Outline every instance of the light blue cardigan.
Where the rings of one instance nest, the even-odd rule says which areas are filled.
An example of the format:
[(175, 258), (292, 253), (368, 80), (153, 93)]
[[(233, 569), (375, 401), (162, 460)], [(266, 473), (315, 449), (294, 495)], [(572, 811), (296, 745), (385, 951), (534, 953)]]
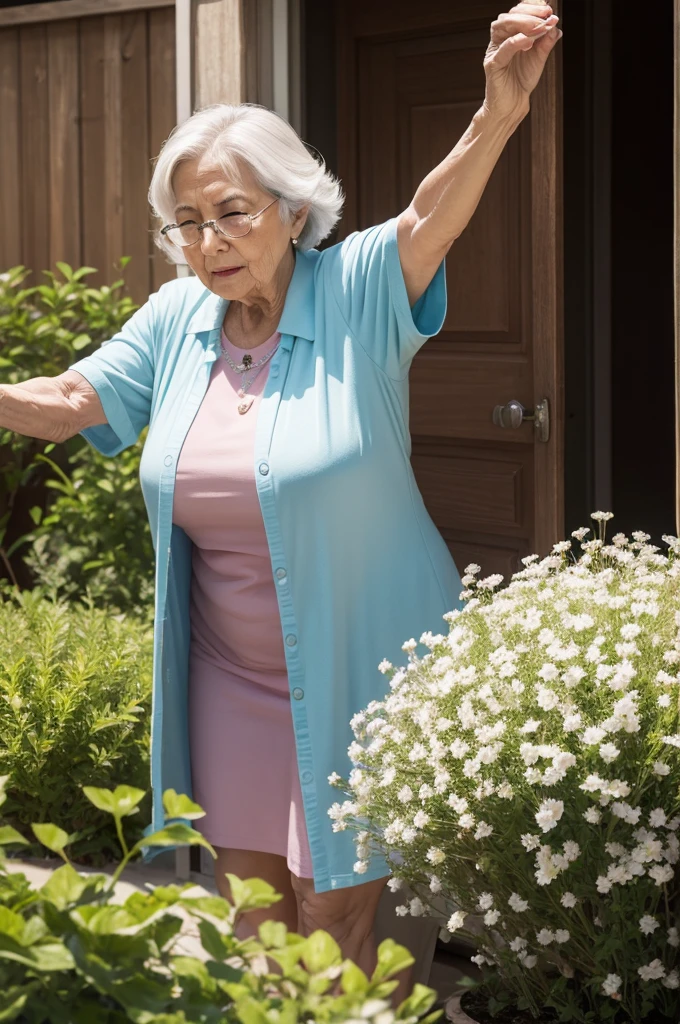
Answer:
[[(426, 339), (441, 330), (447, 298), (443, 262), (423, 297), (410, 309), (398, 255), (395, 219), (324, 250), (299, 253), (280, 322), (281, 343), (272, 363), (258, 415), (253, 466), (277, 589), (288, 672), (301, 787), (317, 892), (354, 885), (390, 873), (385, 861), (373, 861), (367, 874), (355, 875), (352, 836), (347, 832), (333, 833), (327, 810), (339, 795), (326, 778), (334, 771), (347, 776), (351, 717), (388, 688), (377, 667), (383, 658), (400, 663), (402, 642), (427, 630), (445, 631), (441, 615), (459, 604), (460, 580), (447, 547), (426, 510), (411, 470), (408, 422), (408, 373), (411, 360)], [(192, 797), (187, 706), (192, 541), (172, 520), (176, 464), (186, 434), (206, 392), (227, 304), (192, 277), (165, 283), (110, 341), (72, 366), (96, 388), (109, 423), (81, 432), (96, 449), (111, 457), (135, 443), (143, 427), (150, 425), (141, 461), (140, 477), (156, 554), (151, 777), (154, 811), (145, 836), (165, 825), (162, 793), (168, 787)], [(162, 848), (144, 847), (144, 861), (150, 861)]]

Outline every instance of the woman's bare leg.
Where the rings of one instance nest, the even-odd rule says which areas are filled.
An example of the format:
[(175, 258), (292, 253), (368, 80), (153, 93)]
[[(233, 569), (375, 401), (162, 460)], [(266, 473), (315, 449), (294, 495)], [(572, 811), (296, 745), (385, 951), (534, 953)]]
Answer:
[[(350, 959), (370, 977), (377, 963), (376, 943), (374, 933), (374, 922), (379, 900), (387, 879), (384, 878), (350, 887), (323, 893), (315, 893), (313, 879), (291, 875), (292, 886), (298, 902), (298, 932), (305, 937), (318, 929), (326, 930), (338, 943), (345, 958)], [(407, 996), (410, 985), (410, 971), (403, 971), (399, 977), (399, 986), (393, 997), (395, 1007)]]
[(230, 873), (242, 879), (249, 878), (259, 878), (269, 883), (284, 898), (268, 908), (251, 911), (241, 917), (237, 924), (236, 935), (241, 939), (256, 935), (260, 923), (269, 920), (281, 921), (292, 931), (296, 931), (298, 922), (297, 901), (291, 882), (291, 877), (285, 857), (268, 853), (215, 847), (217, 858), (215, 862), (215, 877), (218, 890), (223, 897), (231, 901), (230, 887), (224, 873)]

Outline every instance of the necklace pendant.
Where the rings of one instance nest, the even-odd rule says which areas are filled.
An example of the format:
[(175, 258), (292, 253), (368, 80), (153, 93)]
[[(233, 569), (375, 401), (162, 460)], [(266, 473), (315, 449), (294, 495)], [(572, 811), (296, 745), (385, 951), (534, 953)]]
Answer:
[(246, 354), (243, 356), (242, 363), (246, 370), (250, 368), (252, 364), (252, 357), (250, 354)]
[(245, 396), (238, 406), (238, 410), (239, 414), (243, 415), (250, 409), (252, 405), (254, 400), (254, 396)]

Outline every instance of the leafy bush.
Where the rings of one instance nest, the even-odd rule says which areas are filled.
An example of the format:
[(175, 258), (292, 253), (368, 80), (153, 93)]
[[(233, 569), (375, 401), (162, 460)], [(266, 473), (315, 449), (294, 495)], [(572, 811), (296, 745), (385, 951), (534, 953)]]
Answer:
[(47, 456), (39, 454), (34, 458), (51, 466), (53, 476), (46, 481), (46, 487), (58, 492), (45, 517), (36, 509), (36, 527), (24, 539), (33, 543), (24, 555), (24, 562), (32, 571), (37, 584), (61, 597), (76, 599), (87, 595), (94, 606), (133, 614), (144, 619), (153, 618), (154, 570), (154, 555), (151, 535), (139, 480), (139, 465), (146, 429), (138, 444), (109, 460), (87, 444), (69, 457), (68, 462), (73, 468), (70, 477)]
[[(247, 1024), (277, 1024), (353, 1022), (385, 1024), (414, 1021), (431, 1007), (437, 995), (420, 985), (395, 1013), (387, 1000), (398, 984), (391, 978), (414, 961), (406, 949), (387, 939), (379, 947), (378, 964), (370, 981), (356, 965), (342, 959), (339, 947), (327, 933), (319, 930), (304, 940), (277, 921), (261, 924), (258, 939), (238, 940), (233, 929), (241, 913), (271, 905), (280, 898), (269, 885), (257, 879), (241, 880), (229, 874), (234, 905), (219, 897), (190, 897), (185, 894), (192, 884), (159, 886), (148, 892), (133, 892), (122, 905), (112, 902), (115, 882), (138, 848), (128, 849), (124, 840), (123, 819), (136, 814), (144, 791), (126, 785), (110, 790), (86, 786), (83, 794), (95, 807), (113, 817), (124, 855), (114, 875), (79, 875), (65, 854), (68, 835), (53, 824), (33, 824), (33, 831), (42, 843), (66, 861), (39, 890), (33, 889), (23, 873), (7, 872), (3, 857), (0, 865), (0, 1019), (35, 1024), (117, 1024), (131, 1020), (143, 1024), (243, 1022)], [(173, 910), (183, 910), (196, 920), (207, 961), (173, 952), (183, 921)], [(201, 844), (216, 853), (201, 835), (184, 824), (173, 824), (147, 838), (152, 845)], [(163, 796), (167, 815), (191, 820), (203, 816), (202, 808), (169, 789)], [(27, 841), (7, 825), (0, 828), (0, 847)], [(281, 968), (277, 974), (268, 970), (267, 957)], [(0, 778), (0, 806), (3, 800), (5, 777)], [(424, 1019), (433, 1022), (439, 1015), (436, 1011)]]
[[(46, 283), (30, 288), (23, 287), (28, 272), (20, 266), (0, 275), (0, 382), (14, 384), (39, 376), (55, 376), (65, 371), (72, 362), (94, 350), (117, 331), (137, 308), (125, 293), (122, 279), (110, 286), (94, 289), (87, 286), (86, 279), (93, 269), (85, 267), (75, 270), (63, 263), (57, 263), (58, 274), (45, 270)], [(56, 446), (0, 429), (0, 563), (10, 579), (17, 581), (10, 559), (26, 542), (27, 529), (30, 525), (27, 507), (34, 524), (39, 525), (43, 513), (46, 466), (36, 455), (54, 453), (54, 458), (64, 471), (67, 457), (87, 446), (82, 438), (75, 438), (63, 445)], [(80, 543), (89, 550), (84, 562), (100, 559), (103, 542), (107, 543), (106, 551), (116, 551), (125, 538), (116, 535), (116, 521), (126, 530), (129, 515), (123, 509), (129, 500), (137, 501), (130, 515), (139, 509), (140, 497), (131, 489), (122, 491), (118, 506), (120, 519), (108, 524), (102, 539), (84, 534)], [(98, 472), (105, 471), (100, 458), (83, 454), (78, 463), (95, 488)], [(138, 466), (138, 455), (130, 454), (118, 472), (127, 470), (131, 478)], [(75, 528), (69, 518), (65, 535), (71, 541)], [(40, 565), (40, 555), (46, 554), (44, 546), (36, 554), (36, 566)], [(120, 265), (122, 270), (128, 261), (124, 258)]]
[[(135, 785), (148, 786), (150, 746), (149, 729), (152, 669), (152, 630), (148, 624), (78, 604), (50, 600), (38, 591), (18, 593), (4, 586), (6, 600), (0, 602), (0, 771), (12, 775), (4, 816), (17, 829), (46, 816), (58, 826), (75, 830), (70, 838), (74, 858), (99, 867), (118, 853), (118, 839), (108, 820), (83, 796), (82, 784), (106, 785), (123, 773)], [(141, 826), (127, 819), (128, 839), (134, 842), (141, 836)], [(150, 805), (143, 810), (150, 821)], [(32, 854), (44, 853), (37, 845)]]
[(362, 871), (373, 848), (395, 860), (394, 887), (407, 887), (400, 913), (422, 914), (438, 900), (447, 902), (450, 932), (462, 931), (477, 947), (476, 963), (492, 968), (485, 983), (493, 1012), (510, 1003), (538, 1015), (544, 1007), (554, 1007), (561, 1022), (680, 1020), (680, 872), (680, 558), (680, 541), (670, 537), (667, 558), (642, 534), (605, 541), (604, 524), (611, 515), (597, 512), (601, 536), (586, 542), (587, 529), (574, 532), (583, 547), (580, 559), (571, 554), (571, 542), (558, 543), (549, 558), (528, 557), (507, 588), (496, 593), (501, 577), (477, 581), (478, 566), (467, 567), (465, 610), (449, 613), (450, 635), (423, 636), (430, 653), (417, 658), (415, 641), (408, 641), (409, 666), (398, 670), (384, 662), (393, 692), (354, 718), (355, 741), (349, 751), (356, 766), (345, 788), (351, 799), (330, 809), (338, 827), (359, 829), (357, 870)]

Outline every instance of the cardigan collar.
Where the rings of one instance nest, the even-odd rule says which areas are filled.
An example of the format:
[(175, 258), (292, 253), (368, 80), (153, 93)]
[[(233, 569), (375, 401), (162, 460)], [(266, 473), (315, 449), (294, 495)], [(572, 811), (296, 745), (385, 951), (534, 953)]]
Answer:
[[(288, 288), (283, 311), (278, 327), (280, 333), (313, 341), (315, 332), (315, 291), (314, 266), (318, 252), (314, 249), (307, 252), (296, 252), (296, 260), (293, 274)], [(220, 330), (229, 302), (205, 288), (202, 302), (189, 321), (186, 333)]]

